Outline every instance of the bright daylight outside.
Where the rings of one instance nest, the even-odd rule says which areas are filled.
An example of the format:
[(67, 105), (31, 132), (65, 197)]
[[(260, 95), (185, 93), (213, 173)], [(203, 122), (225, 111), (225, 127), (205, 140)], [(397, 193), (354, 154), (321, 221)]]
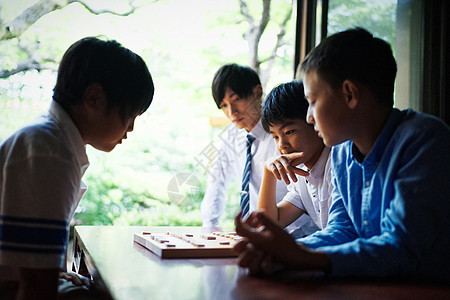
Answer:
[[(58, 64), (65, 50), (75, 41), (86, 36), (102, 36), (107, 39), (115, 39), (141, 56), (147, 63), (155, 84), (155, 96), (149, 109), (136, 120), (134, 130), (123, 143), (110, 153), (103, 153), (88, 146), (87, 150), (91, 165), (82, 180), (90, 187), (81, 201), (75, 217), (76, 224), (94, 225), (201, 225), (200, 205), (204, 194), (208, 168), (217, 152), (222, 133), (227, 127), (226, 116), (216, 107), (211, 94), (211, 83), (215, 71), (224, 64), (233, 62), (258, 69), (265, 95), (278, 84), (294, 79), (295, 5), (292, 0), (270, 0), (269, 20), (261, 36), (257, 29), (263, 16), (263, 1), (237, 0), (218, 1), (206, 0), (82, 0), (59, 1), (0, 0), (0, 24), (2, 28), (0, 42), (0, 143), (16, 130), (47, 110), (51, 102)], [(333, 33), (356, 25), (365, 26), (375, 34), (395, 45), (395, 22), (396, 0), (371, 1), (363, 0), (329, 0), (328, 32)], [(232, 226), (233, 219), (239, 208), (239, 183), (235, 182), (228, 194), (227, 206), (220, 226)]]
[[(136, 119), (134, 130), (123, 143), (110, 153), (104, 153), (87, 146), (90, 165), (83, 179), (89, 188), (80, 203), (75, 219), (78, 224), (93, 225), (201, 225), (200, 204), (204, 194), (207, 170), (227, 123), (222, 112), (218, 110), (211, 95), (211, 84), (214, 73), (221, 65), (232, 62), (250, 66), (249, 60), (252, 36), (251, 30), (261, 22), (264, 1), (158, 0), (108, 0), (52, 1), (54, 8), (43, 7), (43, 1), (20, 0), (16, 1), (0, 0), (0, 23), (3, 29), (0, 46), (0, 143), (16, 130), (47, 110), (51, 101), (58, 63), (65, 50), (75, 41), (86, 36), (103, 36), (108, 39), (115, 39), (144, 58), (155, 82), (155, 97), (148, 111)], [(270, 19), (259, 41), (256, 63), (267, 94), (274, 85), (293, 79), (293, 23), (294, 17), (292, 1), (276, 0), (270, 2)], [(230, 224), (239, 207), (239, 190), (237, 185), (229, 191), (230, 205), (223, 219), (224, 224)]]

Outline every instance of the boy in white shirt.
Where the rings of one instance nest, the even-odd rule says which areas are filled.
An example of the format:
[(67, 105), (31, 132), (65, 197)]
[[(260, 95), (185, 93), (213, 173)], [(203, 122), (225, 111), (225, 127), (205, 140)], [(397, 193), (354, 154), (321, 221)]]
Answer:
[[(330, 149), (324, 145), (322, 139), (318, 137), (312, 125), (306, 123), (306, 116), (308, 109), (308, 103), (304, 96), (303, 83), (297, 81), (293, 81), (276, 86), (267, 96), (262, 108), (262, 124), (264, 128), (273, 138), (281, 155), (271, 159), (266, 162), (260, 194), (258, 208), (263, 210), (267, 216), (283, 227), (287, 226), (305, 213), (309, 215), (319, 229), (323, 229), (327, 223), (332, 191)], [(278, 205), (275, 200), (276, 194), (275, 185), (278, 180), (284, 180), (288, 188), (288, 192)], [(300, 157), (304, 163), (298, 164), (297, 162)]]
[(82, 195), (86, 188), (81, 179), (89, 164), (84, 145), (89, 144), (98, 150), (109, 152), (122, 142), (133, 129), (135, 118), (145, 112), (152, 102), (154, 91), (153, 81), (146, 65), (140, 56), (125, 48), (115, 41), (105, 41), (90, 36), (74, 43), (65, 53), (60, 64), (52, 102), (48, 113), (15, 133), (0, 145), (0, 299), (63, 299), (70, 296), (72, 291), (84, 300), (95, 296), (81, 286), (79, 290), (66, 284), (71, 282), (80, 287), (83, 283), (76, 274), (65, 272), (66, 266), (65, 256), (68, 242), (69, 224)]

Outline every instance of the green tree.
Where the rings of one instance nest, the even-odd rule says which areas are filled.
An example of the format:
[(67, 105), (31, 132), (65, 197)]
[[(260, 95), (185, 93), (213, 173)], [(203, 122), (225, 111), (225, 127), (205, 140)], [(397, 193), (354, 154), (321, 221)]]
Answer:
[(395, 50), (396, 22), (396, 18), (397, 0), (380, 0), (376, 1), (368, 0), (329, 0), (328, 27), (328, 33), (329, 35), (333, 33), (357, 26), (365, 28), (373, 33), (374, 35), (383, 39), (390, 43)]
[[(59, 56), (55, 51), (50, 51), (49, 47), (41, 42), (41, 38), (38, 34), (33, 40), (21, 39), (22, 35), (34, 24), (44, 16), (73, 4), (79, 4), (91, 13), (95, 15), (110, 14), (118, 16), (130, 16), (142, 7), (156, 2), (159, 0), (141, 0), (139, 4), (134, 0), (122, 1), (122, 5), (110, 4), (110, 8), (95, 7), (94, 2), (82, 0), (41, 0), (26, 7), (11, 20), (4, 20), (2, 13), (2, 6), (0, 2), (0, 48), (3, 54), (0, 64), (0, 78), (7, 78), (12, 75), (31, 70), (56, 70)], [(274, 62), (280, 52), (290, 41), (291, 35), (286, 38), (287, 27), (292, 16), (292, 1), (282, 1), (262, 0), (257, 6), (254, 1), (238, 0), (240, 17), (235, 22), (247, 24), (247, 28), (241, 34), (248, 44), (248, 64), (260, 74), (264, 87), (269, 78), (274, 66)], [(260, 54), (260, 42), (265, 32), (273, 42), (269, 53)], [(274, 30), (266, 31), (267, 28), (277, 28)], [(265, 68), (261, 70), (261, 64), (265, 64)], [(272, 2), (276, 3), (276, 8), (273, 8)]]
[[(216, 138), (223, 128), (209, 128), (208, 117), (219, 112), (210, 97), (210, 83), (214, 72), (221, 64), (232, 60), (241, 64), (249, 63), (249, 44), (245, 38), (251, 27), (249, 21), (252, 17), (256, 25), (264, 15), (265, 29), (259, 32), (257, 63), (261, 71), (279, 76), (284, 73), (288, 81), (291, 77), (292, 28), (284, 20), (291, 14), (292, 4), (283, 0), (271, 0), (269, 16), (267, 5), (263, 15), (263, 2), (247, 1), (164, 0), (154, 1), (103, 1), (103, 7), (99, 7), (100, 1), (85, 0), (81, 1), (18, 1), (0, 0), (0, 78), (0, 132), (0, 141), (15, 129), (47, 108), (54, 82), (56, 70), (63, 52), (73, 41), (86, 35), (103, 34), (109, 38), (114, 38), (140, 54), (148, 64), (156, 84), (155, 100), (148, 112), (138, 119), (134, 130), (126, 142), (111, 153), (105, 154), (87, 148), (91, 164), (84, 178), (89, 188), (80, 204), (77, 220), (86, 224), (201, 225), (199, 205), (203, 195), (201, 190), (189, 194), (188, 201), (176, 203), (168, 197), (168, 183), (177, 173), (192, 173), (196, 175), (201, 186), (205, 186), (205, 174), (195, 162), (200, 158), (198, 153)], [(236, 208), (231, 204), (226, 222), (231, 224)], [(237, 191), (231, 191), (229, 196), (232, 201)], [(284, 25), (286, 33), (277, 38)], [(241, 8), (247, 15), (241, 14)]]
[(59, 58), (52, 53), (48, 54), (47, 47), (43, 48), (38, 35), (34, 41), (20, 39), (23, 34), (34, 24), (45, 15), (55, 11), (60, 10), (73, 3), (77, 3), (85, 7), (92, 14), (97, 15), (109, 13), (120, 16), (127, 16), (135, 12), (142, 5), (137, 5), (131, 0), (127, 3), (128, 8), (125, 12), (116, 11), (109, 9), (97, 9), (88, 4), (90, 1), (76, 0), (41, 0), (31, 5), (26, 7), (16, 16), (10, 20), (3, 19), (2, 8), (3, 4), (0, 3), (0, 38), (2, 52), (3, 53), (0, 65), (0, 78), (7, 78), (15, 74), (31, 70), (56, 70)]

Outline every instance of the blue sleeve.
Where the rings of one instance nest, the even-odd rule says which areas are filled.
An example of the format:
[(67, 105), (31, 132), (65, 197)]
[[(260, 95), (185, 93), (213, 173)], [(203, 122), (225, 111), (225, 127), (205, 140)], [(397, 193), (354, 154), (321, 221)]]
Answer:
[(297, 240), (311, 248), (315, 248), (332, 245), (339, 245), (354, 240), (357, 236), (356, 232), (337, 189), (333, 190), (332, 196), (333, 200), (330, 208), (327, 225), (324, 229), (304, 238)]
[[(450, 190), (448, 186), (450, 175), (450, 137), (448, 126), (435, 126), (436, 122), (425, 122), (403, 137), (398, 135), (393, 137), (402, 141), (394, 141), (395, 145), (384, 152), (389, 154), (389, 162), (384, 171), (385, 177), (380, 198), (386, 198), (388, 205), (381, 210), (380, 234), (365, 238), (361, 237), (338, 245), (331, 236), (324, 243), (305, 243), (319, 250), (326, 252), (332, 263), (332, 275), (349, 276), (359, 275), (366, 276), (416, 275), (450, 279), (449, 268), (450, 270), (450, 223), (448, 219), (450, 215)], [(323, 234), (335, 234), (339, 237), (343, 235), (335, 224), (347, 223), (342, 205), (334, 203), (332, 219), (340, 218), (339, 222), (333, 221)]]

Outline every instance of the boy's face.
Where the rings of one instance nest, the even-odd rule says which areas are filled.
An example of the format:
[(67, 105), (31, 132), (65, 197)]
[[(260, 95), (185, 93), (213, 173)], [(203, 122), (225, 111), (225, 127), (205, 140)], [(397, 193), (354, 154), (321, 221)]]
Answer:
[(345, 98), (341, 89), (334, 89), (326, 82), (321, 78), (315, 70), (311, 70), (305, 75), (304, 82), (305, 97), (309, 103), (307, 118), (307, 122), (314, 125), (314, 129), (318, 132), (318, 135), (322, 138), (325, 145), (330, 146), (336, 145), (347, 140), (346, 136), (346, 124), (349, 119), (349, 110), (346, 104)]
[(244, 128), (248, 131), (252, 130), (259, 120), (261, 115), (261, 99), (262, 93), (261, 86), (256, 86), (253, 91), (253, 94), (246, 98), (241, 98), (230, 89), (226, 87), (224, 98), (220, 104), (220, 108), (224, 113), (228, 119), (234, 123), (240, 129)]
[(274, 140), (280, 154), (287, 154), (295, 152), (304, 152), (303, 158), (305, 159), (304, 165), (310, 169), (314, 166), (321, 154), (324, 146), (322, 139), (318, 137), (312, 126), (308, 125), (304, 120), (298, 119), (290, 119), (292, 120), (287, 120), (281, 124), (273, 125), (269, 126), (270, 133)]
[(89, 144), (95, 148), (102, 151), (109, 152), (114, 149), (117, 144), (121, 144), (123, 139), (127, 139), (127, 133), (132, 131), (134, 127), (134, 122), (136, 117), (128, 118), (125, 120), (123, 120), (120, 113), (118, 109), (113, 109), (110, 111), (106, 111), (98, 116), (97, 121), (92, 128), (93, 129), (90, 136)]
[(123, 139), (127, 139), (127, 133), (132, 131), (134, 126), (135, 116), (124, 119), (121, 114), (119, 108), (114, 108), (110, 109), (108, 106), (108, 99), (101, 85), (97, 83), (93, 83), (87, 88), (84, 94), (81, 105), (74, 108), (72, 114), (76, 124), (81, 134), (85, 144), (89, 144), (95, 148), (102, 151), (109, 152), (114, 149), (117, 144), (121, 144)]

